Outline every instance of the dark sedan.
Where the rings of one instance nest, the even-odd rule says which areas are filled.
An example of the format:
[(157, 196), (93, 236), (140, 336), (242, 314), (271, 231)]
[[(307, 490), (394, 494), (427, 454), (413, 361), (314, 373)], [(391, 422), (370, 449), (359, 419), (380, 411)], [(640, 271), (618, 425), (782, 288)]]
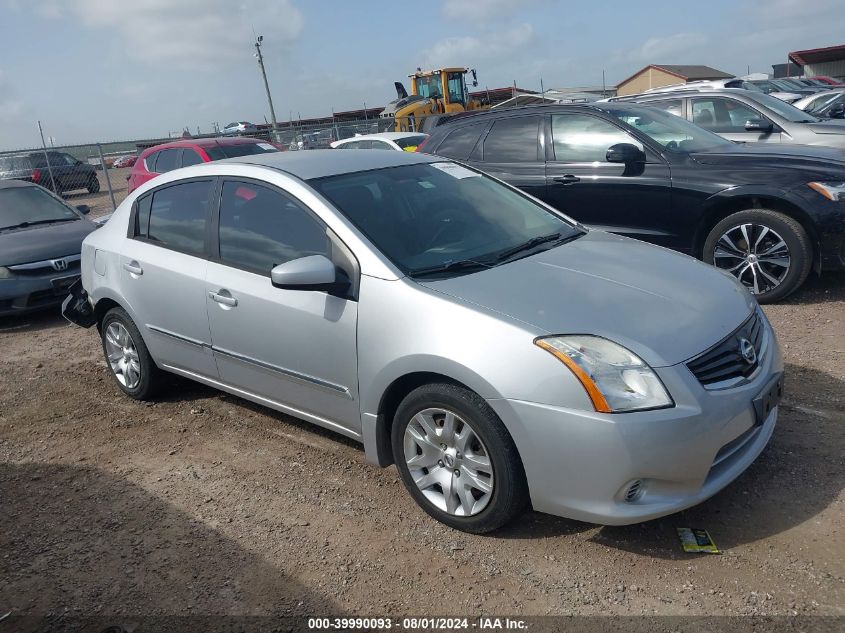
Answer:
[(0, 316), (22, 313), (38, 309), (56, 306), (66, 297), (68, 288), (79, 278), (81, 243), (86, 236), (97, 228), (96, 224), (83, 216), (87, 209), (74, 209), (46, 190), (32, 183), (11, 180), (0, 182)]
[(812, 270), (845, 268), (845, 152), (839, 149), (771, 144), (735, 144), (680, 118), (655, 108), (616, 102), (584, 105), (556, 105), (534, 106), (460, 117), (435, 128), (420, 150), (466, 162), (530, 193), (585, 224), (676, 249), (707, 261), (738, 278), (762, 302), (779, 300), (798, 288)]

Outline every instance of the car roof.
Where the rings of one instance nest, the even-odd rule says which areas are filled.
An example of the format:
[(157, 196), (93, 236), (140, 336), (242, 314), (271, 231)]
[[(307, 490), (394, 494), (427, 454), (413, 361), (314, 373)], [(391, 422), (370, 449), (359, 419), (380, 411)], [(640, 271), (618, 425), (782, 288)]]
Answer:
[(440, 157), (435, 157), (425, 154), (405, 152), (389, 152), (381, 150), (360, 150), (352, 152), (345, 152), (329, 149), (321, 150), (306, 150), (260, 154), (222, 160), (215, 163), (236, 163), (268, 167), (289, 173), (303, 180), (407, 165), (445, 161)]
[(233, 145), (268, 142), (261, 139), (249, 137), (214, 137), (210, 138), (182, 139), (159, 144), (146, 149), (145, 151), (189, 147), (211, 147), (217, 145)]
[(601, 101), (588, 103), (554, 103), (532, 104), (497, 110), (485, 110), (448, 119), (434, 129), (433, 133), (449, 131), (453, 126), (465, 123), (470, 123), (488, 118), (503, 118), (526, 112), (544, 113), (549, 112), (574, 111), (588, 111), (612, 114), (621, 111), (645, 114), (652, 111), (647, 107), (630, 101)]
[(341, 140), (345, 142), (363, 139), (376, 139), (378, 138), (392, 140), (420, 136), (426, 136), (427, 134), (420, 132), (381, 132), (383, 133), (378, 133), (358, 135)]
[(10, 179), (8, 180), (0, 180), (0, 190), (13, 188), (34, 187), (39, 186), (34, 183), (26, 181), (16, 180)]

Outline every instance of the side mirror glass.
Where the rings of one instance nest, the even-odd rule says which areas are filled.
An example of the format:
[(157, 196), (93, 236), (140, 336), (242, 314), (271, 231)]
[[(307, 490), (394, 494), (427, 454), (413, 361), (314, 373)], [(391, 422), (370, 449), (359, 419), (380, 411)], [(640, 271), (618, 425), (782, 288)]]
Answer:
[(88, 205), (84, 204), (79, 204), (81, 205), (76, 205), (76, 209), (81, 213), (84, 215), (89, 213), (91, 209)]
[(758, 119), (752, 119), (745, 122), (745, 131), (765, 133), (771, 133), (773, 130), (773, 124), (769, 121)]
[(349, 287), (349, 281), (344, 274), (338, 272), (335, 265), (326, 257), (322, 255), (313, 255), (292, 260), (276, 266), (271, 270), (271, 281), (273, 286), (283, 289), (294, 290), (311, 290), (324, 291), (334, 294), (341, 293)]
[(608, 148), (606, 155), (606, 161), (610, 163), (620, 163), (624, 164), (643, 163), (647, 160), (643, 151), (636, 146), (630, 143), (619, 143)]

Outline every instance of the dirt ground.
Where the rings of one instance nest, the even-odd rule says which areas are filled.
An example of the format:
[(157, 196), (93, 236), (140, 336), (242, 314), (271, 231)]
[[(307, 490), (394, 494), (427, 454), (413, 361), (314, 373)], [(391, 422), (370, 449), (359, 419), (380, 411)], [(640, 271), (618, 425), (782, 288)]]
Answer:
[[(0, 613), (64, 616), (107, 614), (376, 615), (709, 614), (845, 615), (845, 274), (815, 280), (785, 304), (767, 307), (787, 360), (787, 393), (772, 443), (743, 476), (708, 502), (678, 515), (627, 527), (602, 527), (530, 512), (494, 535), (472, 536), (453, 531), (428, 518), (407, 496), (394, 467), (383, 470), (367, 464), (361, 447), (341, 437), (214, 390), (174, 378), (166, 397), (149, 405), (123, 397), (107, 373), (96, 331), (72, 327), (50, 313), (0, 321)], [(674, 531), (679, 526), (706, 527), (724, 552), (720, 555), (683, 554)]]

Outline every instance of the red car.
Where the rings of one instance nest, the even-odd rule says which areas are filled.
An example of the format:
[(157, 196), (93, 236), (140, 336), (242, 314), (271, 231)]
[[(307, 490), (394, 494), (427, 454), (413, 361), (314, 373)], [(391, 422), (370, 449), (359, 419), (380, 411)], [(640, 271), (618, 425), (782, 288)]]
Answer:
[(228, 158), (281, 151), (276, 145), (259, 139), (238, 137), (229, 138), (186, 139), (157, 145), (144, 150), (139, 156), (127, 180), (129, 193), (160, 174), (182, 167)]
[(112, 168), (124, 168), (133, 166), (138, 158), (137, 155), (125, 155), (116, 159), (112, 164)]

